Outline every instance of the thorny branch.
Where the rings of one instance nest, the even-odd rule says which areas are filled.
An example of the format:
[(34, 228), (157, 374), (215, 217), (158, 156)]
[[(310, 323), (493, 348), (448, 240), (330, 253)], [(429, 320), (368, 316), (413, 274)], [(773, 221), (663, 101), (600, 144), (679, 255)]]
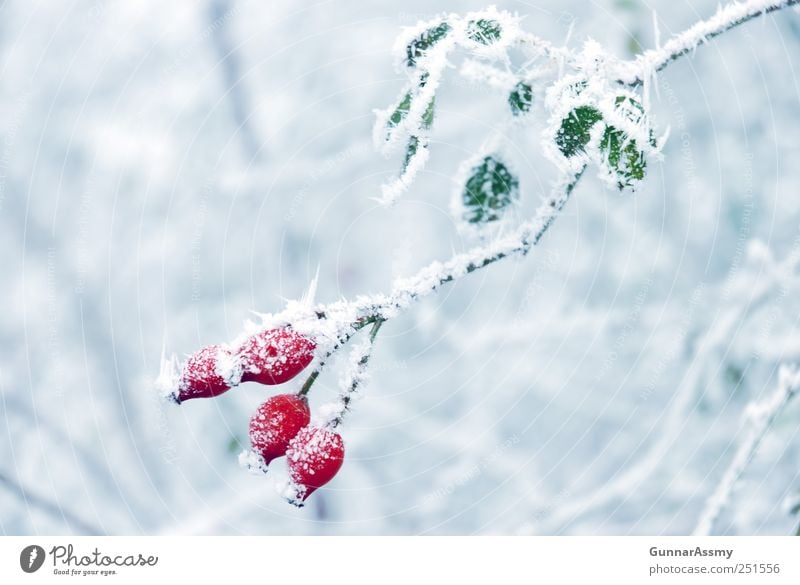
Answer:
[(713, 17), (697, 23), (682, 33), (672, 38), (661, 47), (646, 51), (635, 59), (619, 65), (618, 82), (632, 86), (641, 85), (647, 77), (665, 68), (673, 61), (691, 52), (697, 47), (738, 26), (758, 17), (799, 4), (800, 0), (750, 0), (745, 2), (734, 2), (721, 7)]
[[(538, 208), (533, 218), (522, 224), (509, 234), (456, 255), (443, 262), (433, 262), (411, 277), (397, 280), (389, 293), (360, 296), (350, 302), (345, 300), (305, 308), (299, 312), (297, 304), (280, 313), (268, 316), (270, 321), (297, 325), (294, 319), (325, 323), (328, 343), (322, 344), (323, 355), (301, 388), (300, 393), (307, 394), (330, 358), (352, 339), (359, 330), (372, 323), (371, 342), (383, 323), (409, 307), (413, 302), (437, 290), (444, 285), (506, 258), (525, 255), (538, 244), (567, 203), (586, 167), (584, 163), (564, 170), (551, 193)], [(647, 51), (632, 61), (625, 62), (609, 60), (604, 68), (591, 63), (590, 52), (579, 54), (565, 48), (557, 48), (533, 35), (519, 32), (515, 40), (557, 64), (560, 71), (566, 64), (587, 74), (604, 75), (621, 85), (638, 86), (671, 63), (713, 38), (756, 17), (798, 4), (799, 0), (750, 0), (742, 3), (732, 3), (720, 8), (710, 19), (699, 22), (656, 49)], [(428, 97), (426, 93), (420, 106), (415, 104), (412, 109), (422, 120)], [(432, 92), (434, 84), (429, 81), (423, 90)], [(367, 354), (364, 363), (355, 365), (366, 366)]]
[[(554, 187), (548, 199), (538, 208), (534, 218), (518, 227), (511, 235), (454, 256), (445, 262), (435, 262), (420, 270), (415, 276), (397, 281), (389, 294), (380, 294), (361, 297), (352, 302), (343, 301), (315, 307), (316, 316), (321, 319), (343, 311), (346, 306), (355, 310), (356, 319), (352, 324), (357, 330), (379, 318), (387, 321), (396, 311), (404, 309), (412, 302), (434, 291), (446, 284), (510, 256), (524, 255), (541, 240), (567, 202), (583, 172), (585, 166), (573, 176), (562, 178)], [(632, 61), (617, 64), (617, 79), (619, 83), (635, 86), (641, 84), (643, 80), (711, 39), (756, 17), (797, 4), (800, 0), (752, 0), (742, 3), (733, 3), (719, 9), (712, 18), (697, 23), (659, 48), (648, 51)], [(522, 41), (535, 46), (551, 59), (563, 61), (572, 60), (569, 51), (558, 49), (532, 35), (522, 34)], [(329, 352), (324, 361), (350, 339), (351, 334), (346, 334)], [(315, 380), (319, 373), (318, 368), (311, 375)]]

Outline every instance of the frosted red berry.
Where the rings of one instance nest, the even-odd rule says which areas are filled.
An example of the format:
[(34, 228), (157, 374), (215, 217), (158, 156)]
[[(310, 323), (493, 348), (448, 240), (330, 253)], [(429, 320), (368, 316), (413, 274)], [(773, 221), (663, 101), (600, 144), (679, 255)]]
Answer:
[(181, 373), (178, 385), (177, 401), (182, 402), (189, 399), (198, 398), (214, 397), (227, 391), (238, 381), (231, 380), (231, 376), (235, 378), (235, 369), (234, 358), (230, 351), (220, 345), (212, 345), (204, 348), (191, 355), (186, 362)]
[(342, 438), (338, 433), (326, 428), (309, 426), (300, 430), (290, 443), (286, 454), (288, 462), (290, 477), (293, 483), (292, 492), (289, 496), (290, 501), (299, 506), (317, 489), (331, 481), (342, 466), (344, 455), (344, 446)]
[(261, 455), (265, 464), (269, 464), (273, 459), (285, 455), (290, 442), (302, 428), (308, 426), (310, 419), (310, 413), (308, 403), (305, 397), (292, 394), (282, 394), (270, 398), (260, 406), (250, 421), (250, 439), (253, 450)]
[(292, 379), (310, 364), (314, 356), (315, 342), (289, 328), (281, 328), (263, 331), (249, 338), (241, 347), (238, 353), (243, 370), (242, 381), (251, 381), (269, 385), (281, 384)]

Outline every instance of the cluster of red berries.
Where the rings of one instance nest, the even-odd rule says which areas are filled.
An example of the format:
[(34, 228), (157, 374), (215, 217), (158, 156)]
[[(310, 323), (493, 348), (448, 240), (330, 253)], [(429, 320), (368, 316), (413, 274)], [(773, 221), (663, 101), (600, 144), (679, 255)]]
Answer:
[[(250, 422), (250, 439), (253, 450), (261, 456), (265, 465), (277, 458), (286, 455), (291, 479), (296, 490), (288, 499), (299, 506), (317, 489), (330, 481), (336, 474), (343, 463), (344, 447), (341, 435), (328, 428), (310, 425), (310, 413), (307, 397), (295, 394), (281, 394), (272, 397), (260, 405)], [(250, 381), (268, 385), (280, 384), (291, 380), (311, 363), (316, 345), (314, 341), (287, 327), (263, 331), (249, 338), (235, 351), (216, 345), (205, 347), (188, 358), (181, 373), (176, 399), (178, 403), (195, 398), (218, 396), (242, 382)]]

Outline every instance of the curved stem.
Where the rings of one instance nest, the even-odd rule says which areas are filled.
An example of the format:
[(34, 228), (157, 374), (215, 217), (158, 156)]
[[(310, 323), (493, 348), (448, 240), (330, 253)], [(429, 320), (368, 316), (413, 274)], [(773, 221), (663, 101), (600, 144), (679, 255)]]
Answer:
[(317, 312), (327, 314), (337, 312), (347, 306), (355, 307), (360, 321), (367, 323), (378, 319), (389, 320), (397, 311), (406, 309), (415, 301), (437, 290), (442, 286), (508, 257), (527, 254), (541, 239), (551, 226), (569, 199), (584, 170), (584, 165), (573, 174), (567, 175), (555, 184), (550, 195), (542, 202), (533, 218), (521, 225), (511, 234), (454, 256), (445, 262), (436, 261), (423, 268), (414, 276), (396, 281), (390, 293), (364, 296), (351, 303), (343, 301), (316, 308)]
[[(308, 377), (301, 388), (298, 392), (298, 396), (306, 396), (309, 392), (314, 383), (321, 373), (330, 357), (350, 340), (354, 334), (364, 327), (371, 323), (377, 323), (376, 319), (372, 318), (366, 318), (358, 320), (351, 324), (352, 331), (348, 333), (336, 344), (328, 351)], [(319, 319), (326, 318), (326, 314), (324, 310), (317, 309), (316, 313)], [(373, 340), (376, 332), (369, 335)]]
[(369, 324), (375, 323), (369, 337), (373, 340), (382, 323), (388, 320), (398, 312), (407, 308), (415, 301), (437, 290), (441, 286), (511, 256), (527, 254), (533, 246), (537, 245), (566, 204), (585, 169), (585, 165), (572, 174), (565, 176), (554, 185), (550, 196), (544, 200), (531, 220), (522, 224), (510, 235), (454, 256), (446, 262), (433, 262), (412, 277), (396, 281), (390, 293), (360, 297), (356, 302), (341, 301), (316, 307), (313, 312), (320, 319), (327, 318), (355, 306), (357, 319), (349, 325), (350, 330), (329, 350), (306, 380), (298, 393), (301, 397), (307, 395), (331, 356), (347, 343), (357, 331)]
[(299, 396), (305, 396), (309, 393), (310, 389), (316, 380), (319, 376), (324, 362), (320, 362), (319, 366), (314, 370), (312, 372), (306, 380), (301, 388), (298, 393)]
[(731, 3), (719, 8), (713, 17), (698, 23), (671, 39), (661, 47), (644, 52), (632, 61), (619, 64), (620, 69), (617, 73), (618, 82), (631, 86), (642, 85), (644, 79), (668, 66), (671, 62), (693, 51), (696, 47), (707, 43), (712, 39), (754, 18), (798, 4), (800, 0), (746, 0), (748, 1)]
[(329, 428), (333, 429), (341, 424), (345, 415), (349, 410), (349, 405), (352, 400), (353, 395), (363, 383), (365, 371), (368, 364), (377, 334), (385, 321), (383, 318), (375, 321), (369, 334), (368, 343), (362, 355), (354, 365), (355, 370), (352, 375), (350, 383), (341, 394), (341, 406), (337, 414), (331, 418), (327, 424)]

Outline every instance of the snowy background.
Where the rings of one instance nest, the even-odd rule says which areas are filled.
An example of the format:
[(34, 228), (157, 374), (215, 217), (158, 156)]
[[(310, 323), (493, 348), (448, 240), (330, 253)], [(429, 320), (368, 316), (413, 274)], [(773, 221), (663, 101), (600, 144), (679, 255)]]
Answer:
[[(430, 164), (414, 188), (391, 210), (372, 200), (400, 163), (376, 154), (370, 141), (375, 108), (388, 107), (404, 82), (389, 53), (399, 29), (446, 10), (462, 12), (486, 6), (479, 1), (329, 2), (203, 0), (199, 2), (6, 0), (0, 7), (0, 306), (0, 425), (0, 532), (7, 534), (65, 533), (154, 534), (683, 534), (691, 531), (735, 451), (747, 403), (772, 391), (779, 363), (800, 362), (800, 165), (800, 14), (787, 10), (749, 23), (670, 66), (660, 77), (653, 112), (660, 128), (672, 128), (663, 163), (654, 165), (638, 193), (619, 195), (589, 173), (540, 247), (523, 259), (507, 261), (462, 279), (383, 327), (373, 356), (371, 381), (342, 429), (349, 451), (339, 476), (299, 511), (275, 494), (275, 478), (253, 476), (237, 466), (251, 412), (273, 389), (247, 384), (213, 400), (195, 400), (179, 407), (159, 402), (153, 389), (163, 346), (181, 355), (236, 336), (252, 310), (275, 311), (303, 293), (319, 267), (319, 301), (388, 290), (393, 279), (475, 243), (457, 230), (448, 208), (455, 170), (503, 117), (506, 96), (467, 83), (453, 71), (442, 86)], [(663, 39), (714, 13), (716, 0), (640, 1), (506, 0), (496, 6), (525, 15), (524, 28), (555, 43), (578, 47), (591, 36), (623, 58), (654, 44), (652, 9), (656, 9)], [(799, 521), (788, 509), (800, 490), (800, 405), (795, 403), (774, 423), (717, 529), (730, 534), (793, 534)], [(521, 178), (523, 198), (516, 220), (526, 217), (546, 191), (554, 170), (540, 153), (541, 117), (513, 128), (504, 141)], [(312, 393), (312, 408), (336, 395), (337, 369), (323, 375)]]

